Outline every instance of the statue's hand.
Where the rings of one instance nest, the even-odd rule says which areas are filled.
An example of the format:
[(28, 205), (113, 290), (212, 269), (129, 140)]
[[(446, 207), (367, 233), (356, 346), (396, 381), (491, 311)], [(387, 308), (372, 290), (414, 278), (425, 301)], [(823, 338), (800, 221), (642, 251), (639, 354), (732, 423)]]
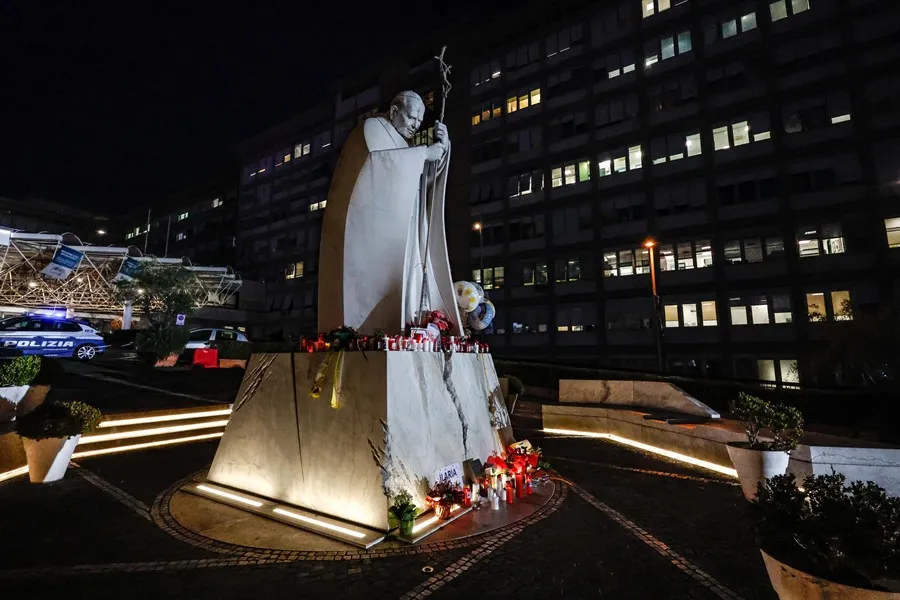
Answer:
[(434, 131), (435, 143), (428, 146), (426, 156), (427, 160), (432, 161), (436, 161), (441, 160), (446, 152), (449, 142), (449, 137), (447, 131), (446, 125), (440, 122), (435, 123)]

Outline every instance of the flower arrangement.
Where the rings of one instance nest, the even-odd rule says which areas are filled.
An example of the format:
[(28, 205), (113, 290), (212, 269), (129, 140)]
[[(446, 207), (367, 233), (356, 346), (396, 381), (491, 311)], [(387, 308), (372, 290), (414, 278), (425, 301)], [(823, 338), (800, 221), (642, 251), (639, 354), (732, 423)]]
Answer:
[(445, 520), (449, 518), (453, 507), (464, 504), (465, 500), (465, 495), (463, 490), (448, 481), (443, 481), (434, 484), (427, 494), (426, 499), (428, 505), (434, 509), (436, 516), (440, 519)]
[(423, 324), (425, 326), (432, 324), (436, 325), (442, 336), (449, 335), (452, 325), (451, 321), (449, 319), (442, 311), (435, 310), (428, 313), (425, 317)]
[(412, 500), (411, 494), (404, 490), (395, 496), (392, 504), (388, 510), (390, 519), (397, 522), (400, 528), (401, 535), (411, 535), (414, 523), (418, 510)]
[(327, 333), (324, 338), (327, 344), (329, 344), (331, 351), (339, 351), (343, 350), (356, 349), (356, 341), (362, 337), (357, 330), (351, 327), (345, 325), (332, 330)]

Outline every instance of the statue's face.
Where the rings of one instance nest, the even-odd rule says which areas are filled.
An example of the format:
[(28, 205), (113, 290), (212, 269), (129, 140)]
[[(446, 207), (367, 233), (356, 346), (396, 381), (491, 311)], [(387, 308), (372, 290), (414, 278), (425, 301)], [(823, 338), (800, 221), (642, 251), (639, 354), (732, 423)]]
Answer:
[(391, 105), (389, 114), (391, 122), (400, 135), (408, 140), (412, 138), (418, 130), (424, 117), (425, 107), (422, 101), (414, 98), (406, 101), (404, 106)]

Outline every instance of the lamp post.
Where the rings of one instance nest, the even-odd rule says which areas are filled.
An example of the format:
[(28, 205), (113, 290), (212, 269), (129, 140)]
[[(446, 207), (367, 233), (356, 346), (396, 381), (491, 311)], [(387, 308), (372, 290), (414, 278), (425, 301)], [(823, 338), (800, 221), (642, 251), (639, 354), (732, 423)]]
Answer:
[(655, 331), (655, 335), (658, 365), (659, 372), (664, 372), (664, 364), (662, 350), (662, 326), (660, 312), (660, 300), (657, 290), (655, 260), (655, 248), (658, 244), (654, 239), (648, 239), (644, 242), (643, 246), (649, 250), (649, 254), (651, 281), (651, 285), (653, 301), (653, 322)]
[(475, 222), (473, 225), (473, 230), (477, 231), (479, 235), (479, 256), (480, 260), (479, 277), (479, 284), (483, 285), (484, 272), (483, 239), (483, 231), (481, 222)]

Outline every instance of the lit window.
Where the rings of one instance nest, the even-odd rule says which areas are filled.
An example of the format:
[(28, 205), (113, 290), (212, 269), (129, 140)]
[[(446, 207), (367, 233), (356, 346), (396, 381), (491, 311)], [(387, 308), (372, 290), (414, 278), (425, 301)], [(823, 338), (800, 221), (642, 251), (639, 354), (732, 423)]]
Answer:
[(300, 261), (291, 264), (286, 267), (285, 272), (285, 279), (298, 279), (303, 277), (304, 273), (304, 262)]
[(666, 60), (675, 56), (675, 39), (672, 37), (666, 37), (661, 39), (661, 54), (662, 60)]
[(697, 268), (703, 268), (712, 266), (713, 262), (713, 259), (711, 247), (709, 240), (700, 240), (695, 243), (696, 247), (696, 258)]
[(689, 304), (683, 304), (682, 309), (683, 321), (684, 327), (699, 327), (697, 306), (694, 302)]
[(679, 327), (678, 305), (665, 305), (664, 310), (665, 328), (675, 328)]
[(292, 158), (291, 154), (288, 152), (289, 153), (285, 153), (283, 157), (283, 162), (290, 162)]
[(180, 221), (184, 220), (188, 218), (189, 214), (188, 212), (184, 212), (184, 213), (179, 214), (177, 220)]
[(753, 325), (761, 325), (770, 323), (767, 300), (765, 296), (754, 299), (754, 303), (750, 307), (751, 320)]
[(645, 60), (645, 67), (649, 67), (658, 62), (659, 62), (659, 59), (657, 55), (649, 55)]
[(788, 294), (778, 294), (773, 296), (772, 297), (772, 301), (774, 322), (777, 324), (792, 323), (792, 317), (790, 297)]
[(806, 293), (807, 303), (808, 318), (810, 322), (822, 322), (826, 320), (825, 298), (824, 293)]
[(848, 114), (836, 116), (831, 118), (831, 124), (837, 124), (850, 121), (852, 115)]
[(617, 173), (625, 172), (627, 167), (626, 166), (626, 157), (621, 157), (614, 159), (614, 171)]
[[(507, 113), (510, 114), (517, 111), (518, 107), (517, 97), (512, 97), (507, 99)], [(473, 119), (473, 126), (474, 124), (474, 116)]]
[(530, 92), (530, 97), (531, 105), (538, 105), (541, 101), (541, 92), (540, 88), (536, 88)]
[(642, 152), (640, 146), (634, 146), (629, 148), (629, 156), (628, 154), (630, 168), (631, 170), (642, 168)]
[(708, 301), (704, 302), (701, 302), (701, 313), (703, 326), (717, 326), (717, 320), (716, 305), (714, 301)]
[(885, 219), (885, 226), (889, 248), (900, 248), (900, 217), (895, 217), (893, 218)]
[(642, 3), (643, 9), (643, 17), (646, 18), (655, 14), (655, 5), (654, 0), (650, 0)]
[(757, 23), (756, 16), (755, 12), (751, 12), (741, 17), (741, 28), (742, 32), (746, 32), (753, 29), (757, 28)]
[(700, 134), (699, 133), (695, 134), (686, 136), (686, 142), (687, 154), (689, 157), (694, 156), (701, 154), (701, 145)]
[(299, 158), (303, 155), (302, 148), (302, 144), (296, 144), (294, 148), (294, 155), (293, 153), (294, 158)]
[(579, 182), (589, 181), (590, 177), (590, 165), (589, 161), (583, 161), (578, 163), (578, 178)]
[(563, 185), (562, 172), (562, 168), (554, 168), (551, 172), (551, 186), (554, 188), (559, 187)]
[(598, 176), (601, 177), (607, 176), (611, 174), (611, 166), (612, 164), (610, 158), (602, 161), (598, 162)]
[(547, 263), (537, 263), (524, 266), (523, 269), (523, 283), (526, 286), (541, 285), (546, 285), (548, 281)]
[(134, 237), (134, 234), (129, 232), (129, 233), (126, 234), (125, 238), (126, 240), (130, 239)]
[(223, 201), (219, 198), (215, 198), (212, 202), (212, 206), (213, 208), (217, 208), (223, 205)]
[(179, 241), (186, 239), (187, 235), (185, 232), (178, 232), (176, 236), (176, 240)]
[(689, 52), (692, 50), (691, 37), (690, 31), (683, 31), (678, 34), (678, 53), (681, 54)]
[(311, 149), (311, 145), (309, 143), (305, 144), (304, 144), (302, 149), (303, 151), (303, 155), (306, 155), (310, 154)]
[(616, 69), (610, 70), (608, 73), (608, 78), (611, 79), (619, 76), (621, 73), (620, 69)]
[(792, 13), (795, 14), (809, 10), (810, 8), (809, 0), (791, 0), (792, 9)]
[(773, 22), (778, 21), (787, 17), (788, 16), (787, 12), (786, 1), (784, 0), (778, 0), (769, 4), (771, 18)]
[(475, 126), (481, 123), (481, 117), (479, 113), (477, 113), (472, 116), (472, 126)]
[(722, 38), (726, 39), (737, 35), (738, 32), (736, 20), (732, 19), (732, 20), (725, 21), (722, 25)]
[(819, 227), (803, 226), (798, 231), (798, 239), (799, 253), (801, 257), (817, 256), (821, 254), (840, 254), (846, 251), (840, 224), (827, 224)]
[(565, 185), (572, 185), (576, 183), (576, 170), (575, 165), (566, 165), (564, 168), (564, 181)]
[(634, 63), (623, 66), (622, 71), (623, 75), (634, 71), (635, 67)]
[(730, 298), (730, 304), (731, 324), (734, 326), (744, 326), (748, 325), (747, 310), (741, 298)]
[(834, 315), (834, 319), (837, 321), (848, 321), (853, 319), (852, 308), (849, 291), (833, 291), (831, 294), (832, 308)]
[(747, 121), (741, 121), (731, 125), (732, 137), (734, 141), (734, 145), (738, 146), (750, 143), (750, 129)]
[(727, 127), (718, 127), (713, 130), (714, 145), (715, 151), (726, 150), (730, 148), (730, 147)]
[(772, 134), (768, 131), (767, 131), (759, 133), (753, 135), (753, 141), (756, 142), (770, 139)]

